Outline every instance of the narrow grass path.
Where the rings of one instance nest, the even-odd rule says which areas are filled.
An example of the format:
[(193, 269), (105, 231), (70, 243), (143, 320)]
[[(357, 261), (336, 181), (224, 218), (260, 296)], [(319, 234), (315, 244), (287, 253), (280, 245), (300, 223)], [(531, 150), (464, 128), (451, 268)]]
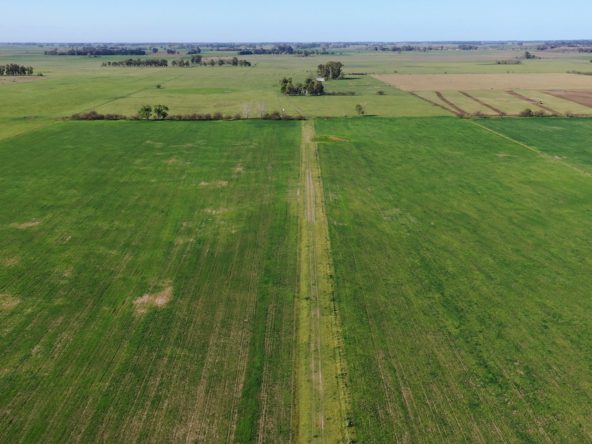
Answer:
[(350, 402), (346, 385), (346, 368), (343, 358), (341, 332), (339, 316), (333, 296), (332, 267), (327, 223), (317, 146), (314, 140), (315, 131), (313, 122), (307, 120), (302, 127), (301, 158), (300, 217), (299, 268), (300, 275), (297, 308), (298, 323), (296, 373), (296, 404), (295, 415), (296, 443), (341, 443), (354, 441), (354, 430), (349, 423)]

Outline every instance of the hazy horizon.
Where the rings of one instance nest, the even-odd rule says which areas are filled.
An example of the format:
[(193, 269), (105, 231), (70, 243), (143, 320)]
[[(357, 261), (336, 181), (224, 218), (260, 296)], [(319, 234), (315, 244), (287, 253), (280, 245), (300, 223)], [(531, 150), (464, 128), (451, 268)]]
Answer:
[(235, 42), (248, 43), (271, 42), (407, 42), (580, 40), (590, 38), (589, 18), (592, 14), (592, 3), (581, 0), (570, 1), (566, 7), (557, 7), (557, 3), (549, 0), (517, 2), (506, 0), (476, 4), (465, 0), (452, 0), (445, 3), (431, 0), (391, 2), (384, 0), (371, 0), (363, 4), (330, 0), (319, 2), (304, 0), (298, 4), (268, 5), (262, 0), (247, 2), (230, 0), (221, 7), (217, 5), (199, 5), (187, 0), (172, 0), (165, 4), (151, 0), (140, 2), (136, 0), (123, 3), (112, 0), (103, 1), (100, 8), (93, 8), (83, 3), (70, 0), (59, 0), (50, 3), (36, 0), (22, 4), (6, 4), (0, 19), (0, 42), (68, 43), (113, 42), (138, 43), (163, 42), (197, 42), (206, 43)]

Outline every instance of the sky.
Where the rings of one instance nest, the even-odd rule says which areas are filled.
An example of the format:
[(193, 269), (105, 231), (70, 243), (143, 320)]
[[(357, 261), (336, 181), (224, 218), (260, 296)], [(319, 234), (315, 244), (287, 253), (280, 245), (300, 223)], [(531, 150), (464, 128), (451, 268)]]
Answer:
[(592, 39), (592, 0), (492, 0), (488, 1), (448, 0), (303, 0), (288, 2), (265, 0), (192, 0), (104, 0), (97, 2), (78, 0), (34, 0), (20, 1), (0, 0), (0, 35), (0, 42), (262, 42), (375, 41), (456, 41)]

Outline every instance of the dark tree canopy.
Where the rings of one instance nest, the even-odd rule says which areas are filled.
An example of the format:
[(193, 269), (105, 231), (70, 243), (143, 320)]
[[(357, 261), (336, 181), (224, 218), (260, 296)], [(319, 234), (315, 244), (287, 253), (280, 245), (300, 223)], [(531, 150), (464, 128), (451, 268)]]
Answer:
[(340, 62), (331, 61), (324, 64), (318, 65), (318, 75), (326, 79), (331, 80), (339, 79), (343, 77), (343, 73), (342, 69), (344, 65)]
[(16, 64), (8, 64), (6, 65), (0, 65), (0, 76), (28, 76), (33, 75), (34, 69), (31, 67), (24, 66)]

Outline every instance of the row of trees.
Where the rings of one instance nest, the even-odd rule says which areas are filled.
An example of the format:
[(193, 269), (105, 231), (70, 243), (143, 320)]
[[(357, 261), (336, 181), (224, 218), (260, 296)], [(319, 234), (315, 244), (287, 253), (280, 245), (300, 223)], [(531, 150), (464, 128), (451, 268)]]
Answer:
[(292, 96), (319, 96), (324, 95), (324, 83), (317, 80), (310, 78), (306, 79), (305, 83), (294, 84), (292, 78), (283, 78), (281, 82), (280, 82), (282, 94)]
[(146, 50), (139, 48), (111, 47), (102, 46), (100, 47), (87, 46), (80, 48), (72, 48), (64, 50), (58, 50), (57, 48), (44, 51), (45, 55), (56, 56), (107, 56), (122, 55), (126, 56), (133, 55), (139, 56), (140, 55), (146, 55)]
[(102, 65), (104, 67), (168, 67), (168, 60), (164, 59), (129, 59), (121, 61), (113, 61), (103, 62)]
[[(191, 67), (192, 65), (211, 66), (221, 66), (226, 65), (247, 67), (252, 66), (250, 62), (246, 60), (241, 60), (236, 57), (230, 58), (221, 58), (217, 59), (211, 58), (206, 61), (200, 56), (194, 56), (189, 60), (175, 60), (170, 64), (174, 67)], [(109, 61), (101, 63), (103, 67), (168, 67), (169, 63), (167, 59), (130, 59), (120, 61)]]
[(320, 64), (317, 71), (319, 76), (324, 78), (328, 80), (332, 80), (339, 79), (343, 78), (343, 71), (342, 69), (344, 65), (340, 62), (330, 61), (325, 64)]
[(0, 65), (0, 76), (29, 76), (33, 75), (34, 69), (31, 67), (24, 66), (16, 64), (8, 64), (6, 65)]
[(231, 58), (220, 58), (216, 59), (212, 58), (202, 62), (202, 66), (222, 66), (227, 65), (236, 66), (249, 67), (253, 65), (247, 60), (243, 59), (239, 59), (236, 57)]

